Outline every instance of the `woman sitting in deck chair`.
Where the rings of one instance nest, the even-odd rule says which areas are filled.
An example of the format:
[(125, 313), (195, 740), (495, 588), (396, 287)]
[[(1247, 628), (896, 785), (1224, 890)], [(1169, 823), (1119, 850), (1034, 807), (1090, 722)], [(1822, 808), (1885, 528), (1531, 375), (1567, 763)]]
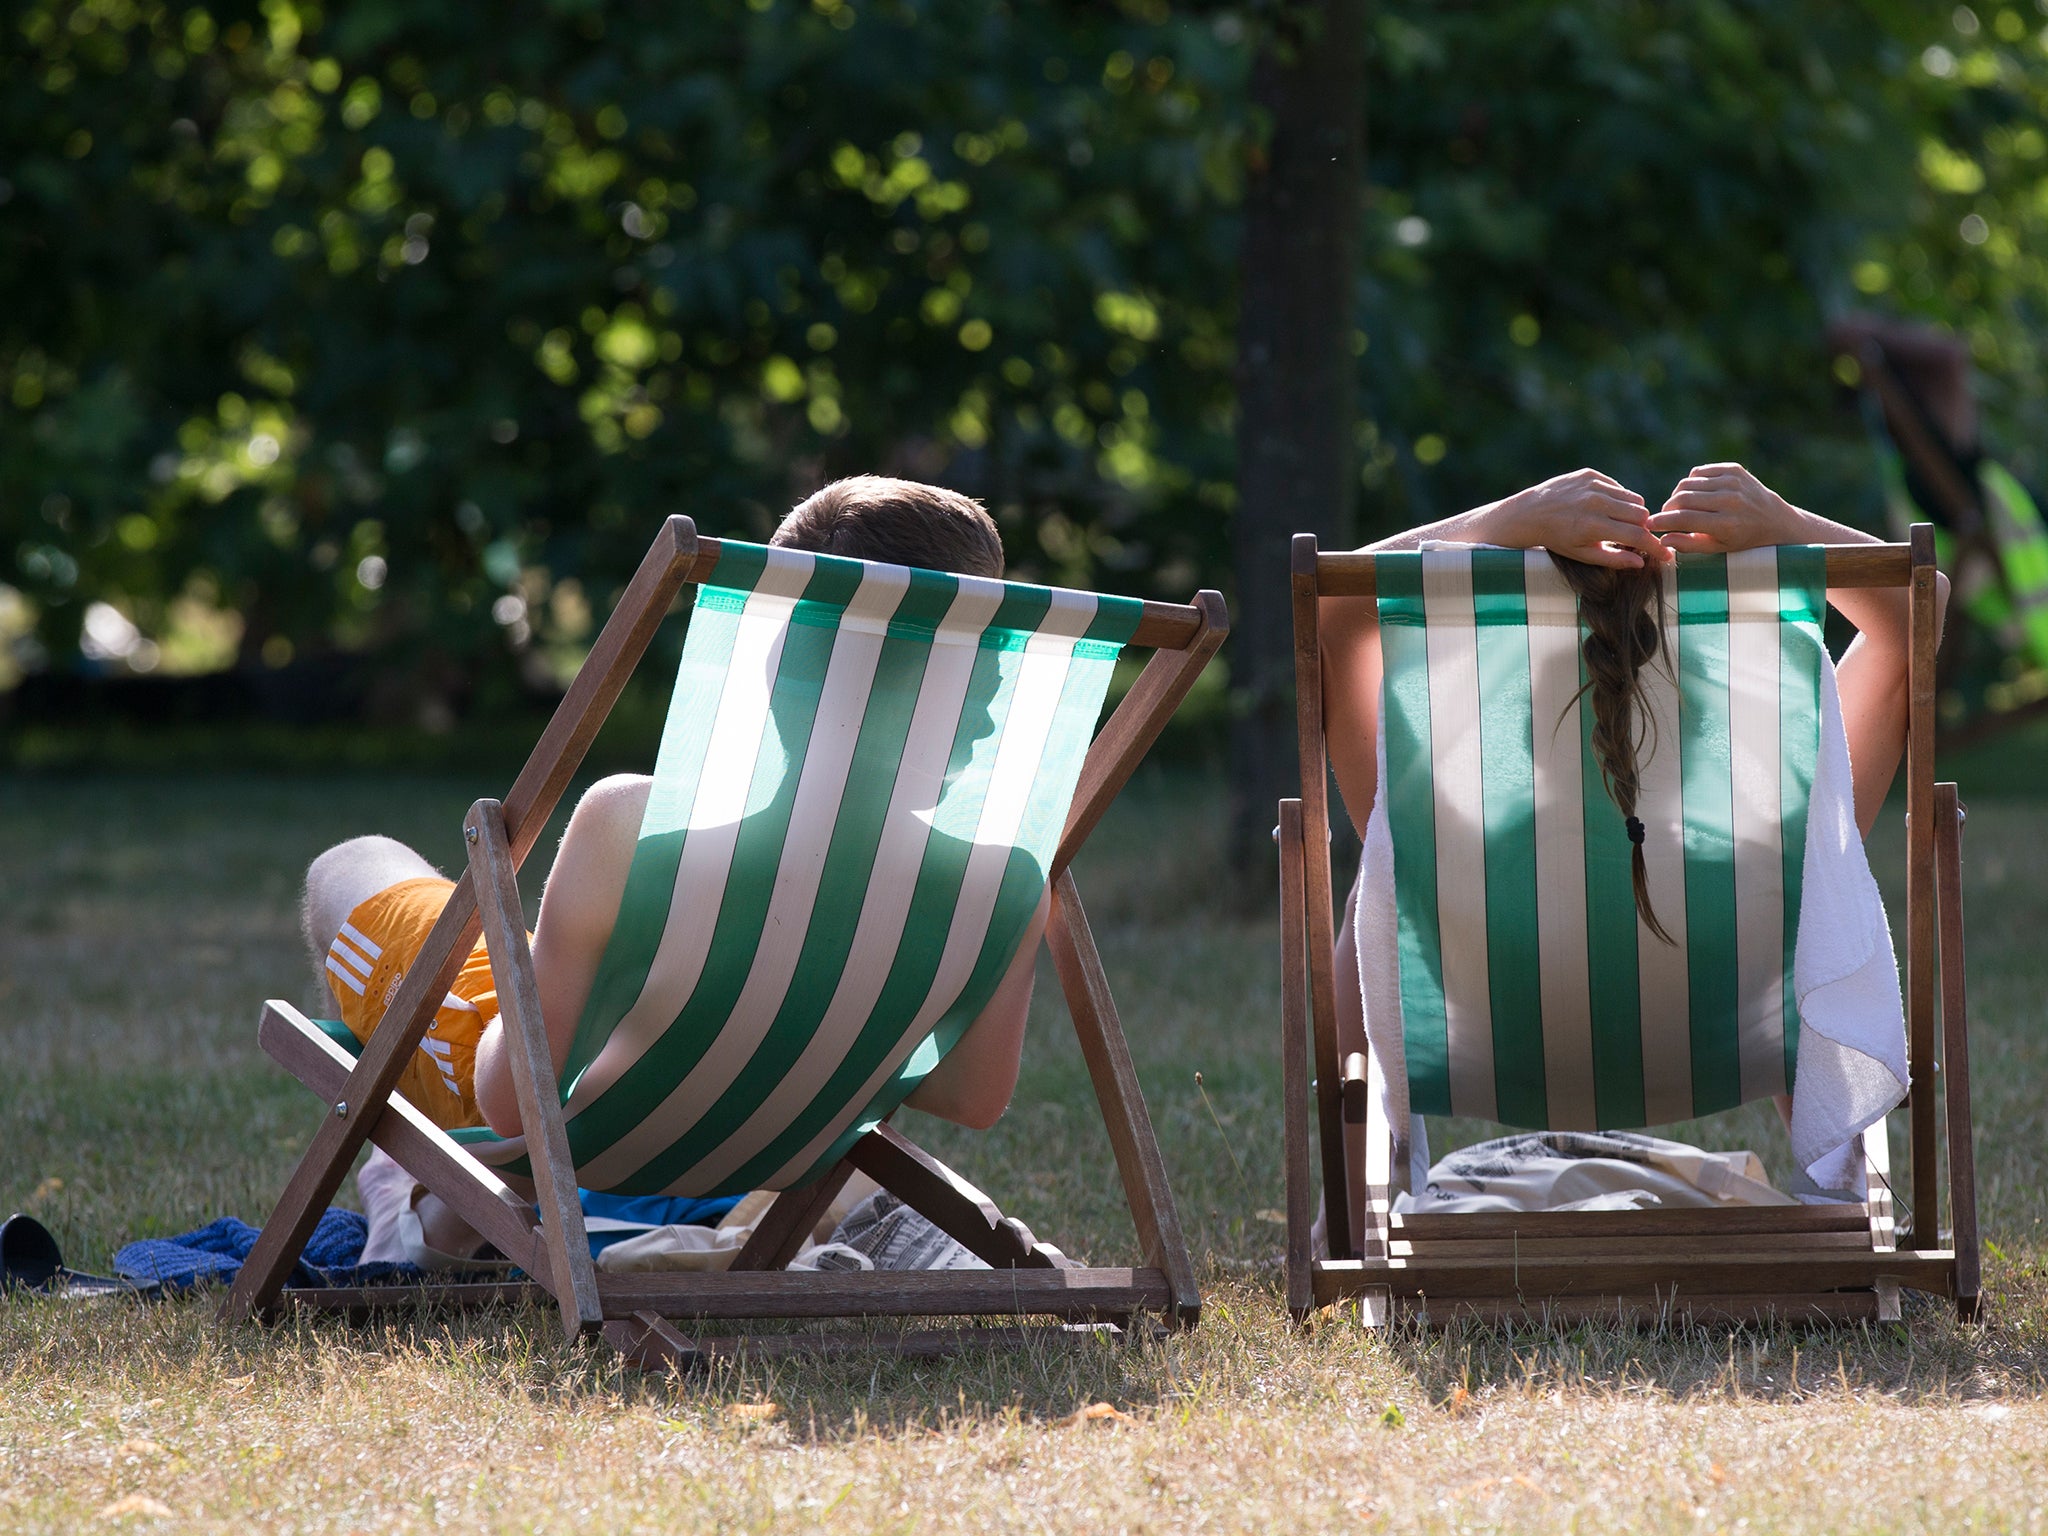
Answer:
[[(307, 873), (302, 922), (315, 965), (350, 1031), (366, 1043), (454, 887), (416, 851), (389, 838), (364, 835), (321, 853)], [(532, 946), (536, 983), (557, 1074), (562, 1070), (618, 916), (652, 782), (646, 775), (617, 775), (594, 784), (577, 804), (549, 877)], [(770, 541), (774, 546), (1001, 579), (1005, 560), (995, 524), (979, 504), (955, 492), (919, 483), (863, 475), (829, 484), (789, 513)], [(479, 939), (400, 1082), (400, 1090), (444, 1129), (486, 1125), (503, 1136), (519, 1135), (520, 1115), (484, 942)], [(914, 1107), (976, 1129), (988, 1128), (1004, 1112), (1016, 1083), (1036, 954), (1048, 914), (1042, 901), (1013, 963), (986, 1008), (906, 1100)], [(429, 1194), (416, 1207), (429, 1248), (459, 1254), (479, 1241)], [(374, 1148), (365, 1189), (396, 1165)]]
[[(1591, 469), (1560, 476), (1490, 505), (1383, 540), (1374, 551), (1415, 550), (1435, 541), (1548, 550), (1587, 629), (1583, 697), (1591, 711), (1590, 747), (1615, 825), (1627, 829), (1636, 910), (1651, 945), (1670, 942), (1652, 889), (1681, 877), (1668, 867), (1652, 880), (1636, 801), (1659, 734), (1637, 694), (1645, 667), (1669, 674), (1663, 570), (1681, 553), (1728, 554), (1769, 545), (1875, 543), (1871, 537), (1792, 506), (1738, 464), (1695, 467), (1654, 513), (1639, 495)], [(1902, 590), (1830, 590), (1827, 598), (1859, 632), (1835, 669), (1857, 831), (1867, 837), (1900, 762), (1908, 730), (1909, 606)], [(1347, 807), (1360, 829), (1368, 828), (1379, 795), (1379, 717), (1383, 670), (1378, 606), (1373, 598), (1325, 598), (1320, 619), (1328, 756)], [(1367, 1049), (1359, 957), (1362, 871), (1338, 930), (1336, 998), (1340, 1053)], [(1354, 1194), (1353, 1231), (1363, 1225), (1365, 1139), (1351, 1127), (1346, 1148)], [(1388, 970), (1391, 933), (1382, 949), (1373, 938), (1363, 995), (1372, 995), (1374, 975)], [(1391, 913), (1372, 912), (1363, 926), (1375, 933), (1392, 923)], [(1588, 795), (1586, 817), (1604, 814)], [(1780, 1109), (1793, 1118), (1788, 1096), (1779, 1095)]]

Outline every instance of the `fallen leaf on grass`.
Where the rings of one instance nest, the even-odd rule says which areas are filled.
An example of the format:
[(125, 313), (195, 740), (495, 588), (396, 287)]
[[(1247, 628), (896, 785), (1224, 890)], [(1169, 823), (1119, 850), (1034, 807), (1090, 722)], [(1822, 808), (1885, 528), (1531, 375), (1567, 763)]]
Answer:
[(39, 1204), (64, 1188), (64, 1180), (57, 1176), (50, 1176), (42, 1179), (30, 1194), (28, 1202), (32, 1205)]
[(1383, 1428), (1398, 1429), (1405, 1425), (1405, 1414), (1398, 1404), (1388, 1402), (1379, 1417), (1379, 1423)]
[(1446, 1412), (1456, 1416), (1474, 1410), (1475, 1403), (1471, 1393), (1462, 1385), (1457, 1385), (1441, 1406)]
[(120, 1520), (134, 1516), (144, 1516), (152, 1518), (169, 1518), (173, 1513), (170, 1507), (158, 1500), (147, 1495), (138, 1493), (125, 1496), (103, 1507), (98, 1513), (98, 1518), (104, 1521)]
[(164, 1449), (160, 1444), (146, 1438), (131, 1438), (120, 1443), (116, 1449), (119, 1455), (135, 1457), (159, 1455)]
[(1099, 1401), (1080, 1408), (1059, 1423), (1061, 1427), (1076, 1427), (1091, 1421), (1105, 1421), (1132, 1422), (1131, 1417), (1109, 1403)]
[(725, 1405), (728, 1416), (737, 1420), (758, 1422), (772, 1419), (780, 1413), (779, 1405), (772, 1402), (765, 1403), (736, 1403)]
[(1282, 1211), (1266, 1207), (1255, 1212), (1255, 1219), (1275, 1225), (1287, 1225), (1287, 1215)]

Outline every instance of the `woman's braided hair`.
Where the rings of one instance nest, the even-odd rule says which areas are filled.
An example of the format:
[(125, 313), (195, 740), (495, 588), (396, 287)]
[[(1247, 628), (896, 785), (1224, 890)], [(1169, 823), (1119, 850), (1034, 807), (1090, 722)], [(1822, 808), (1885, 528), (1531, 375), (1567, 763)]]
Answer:
[(1580, 695), (1589, 695), (1594, 719), (1592, 742), (1608, 794), (1624, 818), (1632, 845), (1632, 872), (1635, 903), (1644, 926), (1665, 944), (1675, 943), (1655, 916), (1648, 890), (1641, 824), (1635, 814), (1640, 786), (1639, 754), (1646, 731), (1654, 737), (1654, 723), (1646, 713), (1638, 720), (1639, 674), (1663, 652), (1663, 583), (1658, 569), (1647, 565), (1632, 569), (1618, 569), (1581, 562), (1551, 552), (1551, 558), (1575, 594), (1586, 630), (1583, 653), (1588, 679)]

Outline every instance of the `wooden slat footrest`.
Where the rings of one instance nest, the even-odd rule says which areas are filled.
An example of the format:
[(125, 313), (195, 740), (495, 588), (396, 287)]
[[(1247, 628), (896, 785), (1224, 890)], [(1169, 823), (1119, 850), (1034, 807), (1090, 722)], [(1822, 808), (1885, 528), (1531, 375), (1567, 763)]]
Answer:
[(1393, 1234), (1414, 1239), (1477, 1239), (1521, 1237), (1660, 1237), (1867, 1231), (1869, 1218), (1865, 1206), (1853, 1204), (1648, 1209), (1629, 1211), (1559, 1211), (1442, 1213), (1412, 1212), (1392, 1216)]
[(1314, 1266), (1314, 1297), (1318, 1306), (1378, 1288), (1398, 1297), (1517, 1299), (1691, 1293), (1702, 1295), (1795, 1295), (1874, 1287), (1879, 1279), (1896, 1280), (1902, 1287), (1951, 1295), (1954, 1257), (1946, 1251), (1859, 1252), (1830, 1249), (1792, 1256), (1782, 1252), (1747, 1253), (1737, 1250), (1682, 1261), (1634, 1260), (1614, 1257), (1432, 1260), (1411, 1263), (1398, 1259), (1320, 1261)]
[(1869, 1227), (1860, 1221), (1854, 1230), (1801, 1233), (1744, 1233), (1720, 1235), (1571, 1237), (1522, 1233), (1507, 1237), (1446, 1239), (1409, 1238), (1395, 1228), (1388, 1255), (1412, 1264), (1445, 1261), (1458, 1263), (1487, 1258), (1527, 1261), (1541, 1259), (1612, 1259), (1688, 1263), (1694, 1259), (1722, 1257), (1738, 1252), (1747, 1257), (1775, 1256), (1789, 1258), (1818, 1253), (1874, 1253)]
[(1117, 1320), (1142, 1310), (1165, 1315), (1172, 1297), (1161, 1269), (1077, 1268), (1035, 1270), (785, 1272), (643, 1275), (598, 1275), (599, 1295), (607, 1321), (631, 1319), (643, 1311), (668, 1318), (821, 1318), (1001, 1315), (1058, 1317), (1074, 1320)]
[(553, 1305), (553, 1299), (543, 1287), (530, 1281), (489, 1281), (446, 1283), (395, 1283), (349, 1287), (291, 1287), (280, 1292), (279, 1307), (345, 1311), (353, 1316), (408, 1309), (430, 1310), (520, 1305), (530, 1303)]

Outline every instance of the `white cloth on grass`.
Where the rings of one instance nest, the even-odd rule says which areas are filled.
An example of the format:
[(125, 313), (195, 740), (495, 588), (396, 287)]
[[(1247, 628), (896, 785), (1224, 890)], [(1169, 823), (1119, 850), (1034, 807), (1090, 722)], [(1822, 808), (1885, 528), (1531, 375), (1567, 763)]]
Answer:
[(1745, 1205), (1789, 1205), (1797, 1202), (1771, 1185), (1754, 1151), (1714, 1152), (1636, 1132), (1543, 1132), (1489, 1140), (1452, 1152), (1433, 1165), (1419, 1194), (1403, 1190), (1394, 1199), (1395, 1212), (1457, 1213), (1490, 1211), (1597, 1210)]

